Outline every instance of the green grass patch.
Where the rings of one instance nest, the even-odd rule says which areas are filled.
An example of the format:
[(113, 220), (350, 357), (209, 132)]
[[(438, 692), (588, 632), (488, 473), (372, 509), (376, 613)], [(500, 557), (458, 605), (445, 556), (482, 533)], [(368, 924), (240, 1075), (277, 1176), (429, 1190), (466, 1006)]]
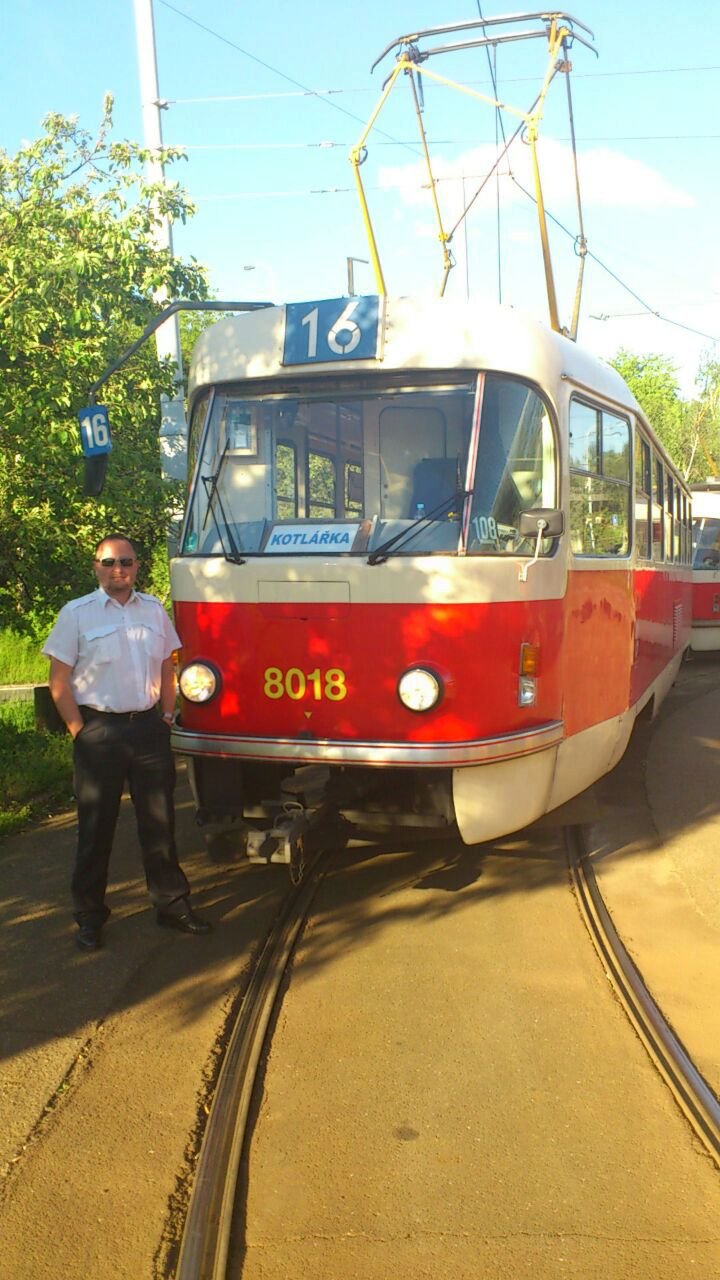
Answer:
[(49, 660), (40, 654), (41, 642), (34, 638), (16, 633), (7, 628), (0, 630), (0, 684), (47, 684), (49, 669)]
[(72, 805), (72, 741), (70, 735), (58, 735), (35, 729), (33, 702), (0, 702), (0, 838), (10, 835), (31, 820)]

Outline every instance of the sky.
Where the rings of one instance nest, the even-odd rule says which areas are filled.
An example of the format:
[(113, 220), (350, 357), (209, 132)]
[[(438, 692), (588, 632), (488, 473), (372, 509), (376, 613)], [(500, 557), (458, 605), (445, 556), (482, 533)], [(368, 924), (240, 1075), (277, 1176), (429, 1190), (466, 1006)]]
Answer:
[[(395, 60), (392, 50), (372, 72), (374, 60), (399, 36), (436, 26), (521, 12), (518, 7), (475, 0), (364, 0), (363, 6), (340, 6), (327, 0), (153, 0), (163, 142), (186, 148), (187, 159), (169, 168), (196, 205), (196, 216), (174, 231), (174, 252), (205, 264), (215, 298), (283, 302), (345, 295), (350, 257), (357, 293), (376, 292), (349, 153), (363, 133)], [(720, 7), (712, 0), (686, 0), (682, 7), (660, 0), (573, 0), (571, 12), (578, 37), (572, 44), (570, 85), (579, 167), (583, 227), (588, 246), (577, 341), (607, 359), (620, 350), (666, 356), (675, 367), (682, 393), (690, 396), (703, 359), (720, 359)], [(115, 138), (143, 139), (133, 0), (25, 0), (11, 7), (5, 0), (3, 74), (0, 84), (0, 146), (10, 153), (41, 134), (43, 117), (51, 110), (75, 116), (90, 133), (98, 127), (105, 92), (114, 94)], [(420, 168), (419, 135), (408, 77), (401, 76), (367, 139), (367, 157), (361, 170), (389, 293), (429, 295), (441, 288), (442, 258), (426, 176)], [(532, 189), (528, 147), (519, 137), (454, 234), (448, 297), (511, 305), (548, 320), (536, 208), (521, 188)], [(432, 57), (423, 66), (474, 91), (466, 95), (423, 76), (423, 117), (445, 230), (452, 228), (492, 167), (502, 135), (509, 139), (521, 120), (477, 98), (494, 96), (488, 51), (478, 48)], [(571, 324), (579, 263), (575, 243), (579, 225), (569, 141), (567, 77), (559, 74), (549, 89), (540, 126), (539, 152), (561, 324)], [(527, 114), (548, 68), (547, 42), (542, 38), (498, 46), (492, 67), (500, 100)], [(421, 49), (451, 42), (444, 35), (420, 41)], [(540, 23), (516, 23), (515, 30), (540, 30)]]

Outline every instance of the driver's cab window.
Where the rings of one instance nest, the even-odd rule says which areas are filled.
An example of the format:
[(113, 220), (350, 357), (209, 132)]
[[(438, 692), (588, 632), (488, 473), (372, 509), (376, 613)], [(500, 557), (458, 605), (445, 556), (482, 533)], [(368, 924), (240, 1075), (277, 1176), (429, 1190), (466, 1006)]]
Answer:
[[(535, 543), (520, 535), (518, 529), (521, 514), (537, 508), (554, 508), (557, 504), (557, 459), (555, 437), (547, 406), (535, 390), (521, 382), (496, 375), (487, 375), (484, 386), (478, 451), (467, 553), (476, 555), (529, 554), (534, 553)], [(556, 540), (546, 538), (541, 545), (542, 554), (550, 554)]]
[(720, 520), (708, 517), (700, 517), (693, 520), (693, 561), (692, 566), (694, 570), (712, 571), (720, 569)]

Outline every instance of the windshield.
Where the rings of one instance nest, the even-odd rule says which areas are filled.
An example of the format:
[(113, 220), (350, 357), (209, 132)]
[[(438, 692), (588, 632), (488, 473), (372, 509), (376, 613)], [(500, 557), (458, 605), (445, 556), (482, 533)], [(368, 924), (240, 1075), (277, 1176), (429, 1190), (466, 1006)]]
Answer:
[(258, 395), (224, 388), (214, 395), (206, 428), (204, 412), (193, 413), (190, 450), (198, 459), (181, 553), (234, 556), (341, 553), (371, 555), (392, 547), (392, 555), (456, 554), (461, 541), (465, 491), (474, 491), (464, 533), (469, 554), (530, 553), (531, 547), (517, 533), (520, 511), (555, 504), (555, 441), (544, 402), (526, 384), (492, 375), (482, 379), (483, 408), (477, 460), (470, 453), (477, 388), (475, 375), (447, 379), (413, 373), (411, 381), (368, 388), (318, 383), (295, 394), (278, 394), (275, 387)]
[(704, 517), (693, 520), (693, 568), (700, 570), (715, 570), (720, 568), (720, 519)]

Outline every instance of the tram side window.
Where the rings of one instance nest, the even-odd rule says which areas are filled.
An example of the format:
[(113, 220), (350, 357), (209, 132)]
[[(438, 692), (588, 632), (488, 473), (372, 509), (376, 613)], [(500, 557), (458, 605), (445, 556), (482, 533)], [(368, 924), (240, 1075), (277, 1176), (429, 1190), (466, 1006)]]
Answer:
[(651, 531), (650, 512), (651, 466), (651, 451), (648, 443), (638, 432), (635, 443), (635, 544), (639, 558), (647, 559), (651, 558), (651, 546), (650, 537)]
[(692, 535), (690, 523), (691, 512), (689, 500), (687, 495), (683, 495), (683, 522), (684, 562), (690, 564), (692, 560), (692, 548), (691, 539)]
[(363, 469), (358, 462), (346, 462), (344, 472), (344, 507), (346, 517), (362, 516), (364, 503)]
[(665, 536), (665, 552), (667, 561), (672, 561), (674, 557), (673, 523), (674, 501), (674, 494), (675, 488), (673, 478), (668, 474), (666, 477), (666, 502), (664, 512)]
[(336, 485), (335, 462), (333, 456), (310, 449), (308, 454), (307, 490), (308, 498), (308, 514), (311, 519), (332, 517), (336, 516)]
[(570, 532), (572, 549), (576, 555), (593, 556), (626, 556), (630, 548), (630, 507), (631, 485), (630, 426), (627, 420), (581, 400), (573, 399), (570, 405), (569, 430), (570, 490)]
[(292, 442), (278, 441), (275, 450), (275, 497), (276, 519), (292, 519), (297, 517), (298, 511), (297, 476), (297, 466), (296, 447)]
[(652, 493), (652, 557), (654, 561), (663, 561), (663, 514), (664, 472), (662, 464), (657, 458), (654, 459)]

